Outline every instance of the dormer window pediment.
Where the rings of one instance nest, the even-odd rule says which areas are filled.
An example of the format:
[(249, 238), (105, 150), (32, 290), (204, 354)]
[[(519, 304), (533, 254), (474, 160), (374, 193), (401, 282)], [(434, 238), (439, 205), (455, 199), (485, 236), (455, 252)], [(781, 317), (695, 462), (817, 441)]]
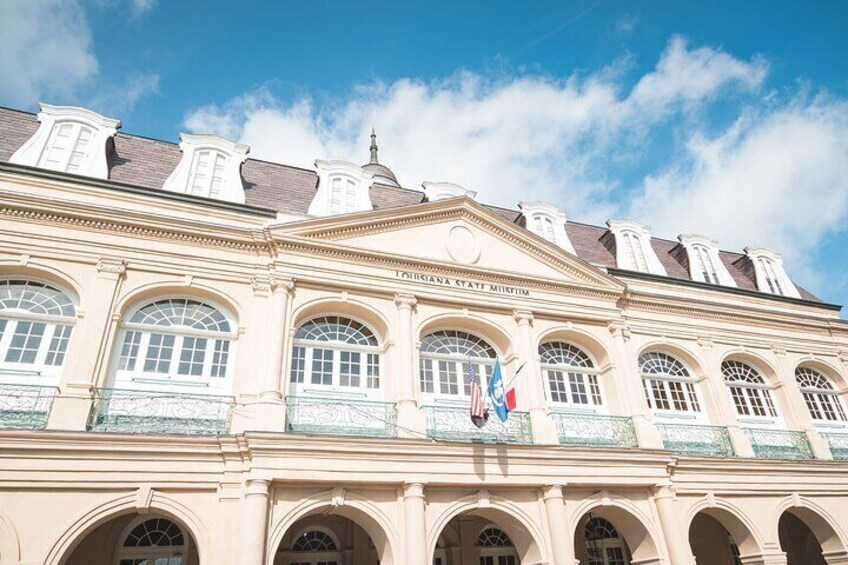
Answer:
[(163, 185), (163, 190), (188, 194), (239, 203), (245, 203), (244, 190), (241, 175), (241, 165), (247, 158), (249, 147), (214, 135), (201, 135), (181, 134), (180, 148), (183, 154), (182, 159)]
[(24, 165), (104, 179), (108, 179), (107, 141), (113, 137), (121, 125), (119, 120), (108, 118), (87, 109), (71, 106), (55, 106), (41, 103), (38, 118), (40, 125), (35, 134), (9, 158), (11, 163)]
[(628, 220), (608, 220), (607, 224), (615, 239), (616, 247), (616, 263), (618, 268), (665, 276), (667, 276), (667, 272), (659, 260), (651, 244), (650, 227)]
[(716, 242), (704, 236), (691, 234), (677, 236), (680, 242), (686, 250), (689, 264), (690, 276), (693, 280), (706, 283), (734, 287), (738, 286), (720, 259), (719, 250)]
[(373, 210), (373, 205), (370, 198), (370, 189), (374, 181), (374, 174), (363, 169), (353, 163), (345, 161), (338, 161), (316, 160), (315, 164), (319, 178), (318, 189), (308, 211), (311, 216), (326, 216)]
[(519, 207), (524, 215), (527, 229), (546, 240), (557, 245), (572, 254), (577, 255), (565, 231), (566, 219), (566, 214), (555, 206), (549, 203), (536, 201), (532, 202), (525, 201), (519, 203)]
[(760, 292), (781, 296), (800, 298), (800, 293), (785, 271), (782, 258), (779, 253), (767, 249), (746, 247), (744, 251), (754, 266), (757, 287)]
[(477, 193), (458, 184), (443, 181), (439, 182), (429, 181), (423, 181), (422, 186), (427, 197), (428, 201), (434, 201), (465, 196), (474, 199)]

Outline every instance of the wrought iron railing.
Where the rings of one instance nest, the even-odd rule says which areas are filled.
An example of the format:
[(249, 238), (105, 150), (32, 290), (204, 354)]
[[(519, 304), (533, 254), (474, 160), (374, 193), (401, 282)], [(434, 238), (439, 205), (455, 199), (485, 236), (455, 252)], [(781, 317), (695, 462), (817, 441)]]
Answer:
[(397, 433), (397, 413), (395, 403), (389, 402), (313, 397), (287, 397), (287, 417), (286, 430), (292, 432), (331, 435), (345, 435), (375, 437), (395, 437)]
[(7, 429), (42, 429), (46, 427), (47, 421), (52, 403), (58, 389), (53, 387), (17, 384), (0, 384), (0, 428)]
[(755, 457), (766, 459), (813, 459), (813, 453), (806, 433), (798, 431), (776, 430), (760, 428), (749, 428), (745, 430), (751, 442)]
[(727, 457), (733, 456), (734, 452), (728, 431), (726, 427), (682, 424), (657, 424), (657, 428), (661, 435), (665, 448), (682, 454)]
[(428, 438), (452, 441), (530, 444), (533, 440), (530, 418), (527, 412), (510, 412), (507, 421), (503, 422), (494, 413), (490, 413), (489, 418), (482, 428), (479, 428), (471, 421), (469, 407), (425, 406), (428, 419)]
[(89, 419), (88, 427), (90, 431), (105, 432), (190, 435), (215, 435), (228, 433), (232, 408), (234, 404), (234, 397), (147, 391), (137, 391), (114, 389), (95, 389), (94, 399)]
[(821, 434), (828, 443), (832, 455), (835, 460), (848, 460), (848, 433), (823, 433)]
[(628, 417), (556, 412), (552, 412), (551, 416), (557, 424), (560, 444), (578, 446), (598, 446), (635, 447), (637, 443), (632, 418)]

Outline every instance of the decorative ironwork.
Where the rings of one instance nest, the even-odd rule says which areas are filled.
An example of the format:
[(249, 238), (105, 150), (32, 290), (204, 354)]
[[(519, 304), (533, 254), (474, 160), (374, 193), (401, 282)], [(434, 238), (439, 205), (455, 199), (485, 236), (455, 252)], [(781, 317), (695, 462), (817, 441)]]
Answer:
[(822, 435), (828, 443), (832, 455), (835, 460), (848, 460), (848, 433), (823, 433)]
[(105, 432), (191, 435), (215, 435), (228, 433), (232, 406), (234, 402), (234, 397), (146, 391), (137, 391), (113, 389), (96, 389), (88, 426), (90, 431)]
[(808, 438), (804, 432), (796, 431), (778, 430), (758, 428), (745, 429), (745, 431), (751, 442), (756, 457), (766, 459), (810, 459), (814, 458)]
[(637, 445), (634, 426), (631, 417), (610, 416), (556, 412), (552, 412), (551, 416), (556, 423), (559, 434), (559, 440), (562, 445), (633, 447)]
[(53, 399), (58, 389), (54, 387), (49, 387), (29, 385), (7, 384), (0, 384), (0, 428), (7, 429), (45, 429)]
[(715, 426), (680, 424), (657, 424), (657, 428), (662, 437), (665, 448), (682, 454), (727, 457), (733, 456), (734, 452), (728, 431), (726, 427)]
[(287, 421), (286, 430), (292, 432), (331, 435), (365, 436), (370, 437), (396, 437), (397, 433), (396, 427), (397, 415), (395, 403), (389, 402), (313, 397), (287, 397)]
[(425, 406), (428, 417), (428, 436), (432, 439), (446, 440), (450, 441), (530, 444), (533, 440), (529, 414), (525, 412), (510, 412), (507, 422), (501, 422), (496, 415), (492, 413), (483, 428), (478, 428), (471, 421), (468, 407)]

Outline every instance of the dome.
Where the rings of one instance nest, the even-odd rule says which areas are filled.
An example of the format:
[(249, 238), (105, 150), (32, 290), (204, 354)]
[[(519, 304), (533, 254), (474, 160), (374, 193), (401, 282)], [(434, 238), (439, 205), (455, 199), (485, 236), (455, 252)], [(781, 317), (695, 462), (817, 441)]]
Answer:
[(390, 186), (400, 187), (398, 180), (392, 170), (378, 161), (378, 148), (376, 142), (376, 133), (372, 127), (370, 152), (371, 157), (369, 162), (362, 166), (363, 170), (373, 174), (376, 181), (382, 184), (392, 185)]

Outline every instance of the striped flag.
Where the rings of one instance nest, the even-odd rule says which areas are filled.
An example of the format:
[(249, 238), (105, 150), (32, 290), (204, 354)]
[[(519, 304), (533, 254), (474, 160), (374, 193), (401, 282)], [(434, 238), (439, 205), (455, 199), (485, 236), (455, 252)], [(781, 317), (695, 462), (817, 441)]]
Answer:
[(471, 387), (470, 395), (471, 399), (470, 412), (472, 423), (479, 428), (482, 428), (486, 423), (488, 415), (484, 405), (484, 401), (480, 383), (473, 365), (469, 360), (467, 371), (467, 378)]

